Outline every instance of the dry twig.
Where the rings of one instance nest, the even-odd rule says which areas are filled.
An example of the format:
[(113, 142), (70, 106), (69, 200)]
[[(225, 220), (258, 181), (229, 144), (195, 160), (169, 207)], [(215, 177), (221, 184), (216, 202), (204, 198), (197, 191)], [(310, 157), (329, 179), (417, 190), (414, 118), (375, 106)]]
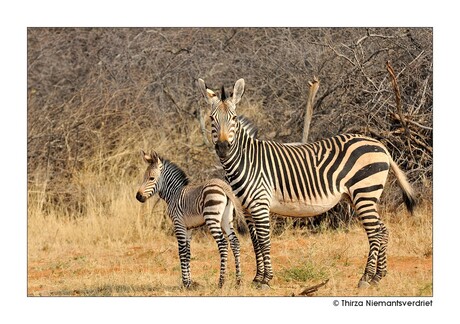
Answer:
[(327, 279), (321, 283), (314, 286), (308, 287), (303, 290), (303, 291), (298, 294), (300, 296), (310, 296), (320, 288), (324, 286), (328, 283), (329, 279)]
[(411, 133), (405, 118), (402, 112), (401, 97), (400, 91), (399, 88), (393, 68), (391, 66), (389, 61), (387, 61), (386, 66), (391, 78), (392, 85), (395, 93), (395, 97), (397, 112), (398, 116), (399, 114), (399, 119), (404, 129), (404, 131), (408, 147), (413, 161), (415, 160), (415, 158), (413, 154), (410, 139), (411, 141)]

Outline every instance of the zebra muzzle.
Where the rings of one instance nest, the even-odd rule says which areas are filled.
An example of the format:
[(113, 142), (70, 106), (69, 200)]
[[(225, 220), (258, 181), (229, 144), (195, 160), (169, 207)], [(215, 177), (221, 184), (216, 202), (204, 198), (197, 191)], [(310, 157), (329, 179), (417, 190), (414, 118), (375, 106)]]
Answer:
[(228, 153), (230, 147), (230, 143), (226, 140), (224, 141), (217, 141), (216, 145), (215, 146), (216, 152), (219, 157), (222, 158), (226, 157)]
[(136, 198), (139, 202), (144, 203), (146, 201), (146, 197), (139, 192), (137, 192), (136, 197)]

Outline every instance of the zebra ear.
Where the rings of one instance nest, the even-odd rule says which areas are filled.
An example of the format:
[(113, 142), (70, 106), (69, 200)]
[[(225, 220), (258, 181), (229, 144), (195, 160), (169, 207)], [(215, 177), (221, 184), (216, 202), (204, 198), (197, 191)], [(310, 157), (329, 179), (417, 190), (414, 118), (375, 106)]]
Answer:
[(142, 150), (141, 149), (141, 154), (143, 158), (143, 159), (146, 163), (151, 164), (153, 161), (152, 156), (146, 153)]
[(202, 94), (209, 104), (210, 104), (214, 103), (212, 102), (218, 99), (216, 93), (210, 89), (208, 89), (203, 79), (198, 79), (198, 85), (200, 90)]
[(158, 153), (153, 150), (152, 149), (152, 153), (150, 153), (151, 159), (152, 157), (152, 162), (150, 163), (158, 163), (158, 161), (160, 157), (159, 158)]
[(233, 102), (235, 105), (238, 104), (242, 97), (243, 96), (245, 83), (244, 79), (240, 78), (242, 79), (237, 80), (234, 86), (233, 95)]
[(152, 157), (146, 153), (145, 154), (144, 150), (141, 150), (141, 154), (142, 158), (143, 159), (145, 163), (150, 163), (148, 164), (152, 163)]

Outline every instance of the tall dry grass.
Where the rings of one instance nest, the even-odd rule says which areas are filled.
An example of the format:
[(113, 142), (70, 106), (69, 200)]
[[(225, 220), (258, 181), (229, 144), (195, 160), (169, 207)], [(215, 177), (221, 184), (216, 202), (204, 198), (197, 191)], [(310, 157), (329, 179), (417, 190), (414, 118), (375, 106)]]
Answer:
[(272, 290), (264, 291), (255, 289), (250, 283), (255, 272), (255, 261), (251, 242), (248, 236), (240, 234), (243, 276), (243, 285), (235, 288), (233, 257), (229, 254), (228, 279), (223, 289), (217, 289), (219, 262), (217, 246), (205, 228), (196, 230), (192, 242), (192, 277), (199, 285), (192, 290), (182, 290), (181, 285), (177, 243), (172, 230), (172, 224), (166, 215), (165, 204), (156, 197), (142, 205), (134, 198), (145, 166), (137, 150), (127, 150), (113, 159), (126, 159), (136, 176), (117, 168), (110, 169), (108, 160), (93, 160), (76, 177), (75, 186), (81, 208), (80, 213), (76, 213), (63, 203), (44, 210), (43, 206), (46, 195), (42, 184), (30, 184), (28, 192), (28, 295), (33, 296), (222, 296), (288, 296), (299, 293), (305, 288), (329, 279), (328, 284), (317, 292), (316, 296), (348, 296), (352, 295), (393, 296), (432, 296), (432, 221), (431, 204), (425, 202), (418, 208), (416, 216), (412, 217), (402, 208), (393, 213), (382, 207), (382, 215), (390, 230), (389, 259), (389, 274), (376, 289), (358, 290), (356, 284), (364, 267), (368, 246), (366, 235), (358, 223), (352, 222), (335, 230), (327, 227), (299, 228), (292, 221), (281, 231), (276, 231), (272, 238), (272, 257), (275, 274)]
[[(217, 288), (219, 261), (217, 246), (205, 228), (196, 230), (192, 243), (192, 277), (199, 285), (192, 290), (182, 290), (177, 245), (164, 203), (156, 196), (143, 205), (134, 198), (146, 167), (139, 151), (154, 149), (183, 168), (192, 180), (197, 182), (214, 176), (221, 177), (222, 172), (215, 154), (206, 146), (198, 122), (188, 125), (186, 131), (165, 131), (161, 133), (154, 129), (132, 130), (132, 136), (126, 136), (108, 151), (102, 138), (94, 148), (95, 154), (75, 170), (58, 196), (47, 191), (46, 171), (36, 172), (28, 187), (28, 295), (33, 296), (261, 296), (288, 296), (299, 293), (305, 288), (329, 279), (327, 285), (317, 292), (316, 296), (348, 296), (352, 295), (393, 296), (432, 296), (432, 222), (431, 199), (424, 200), (415, 217), (410, 217), (402, 205), (394, 209), (394, 196), (401, 203), (398, 190), (394, 185), (387, 185), (381, 208), (382, 214), (390, 230), (389, 263), (389, 274), (377, 288), (362, 291), (355, 288), (364, 268), (368, 246), (366, 236), (359, 224), (347, 217), (334, 227), (325, 221), (310, 224), (293, 219), (274, 217), (272, 224), (272, 257), (275, 274), (272, 290), (264, 291), (256, 289), (250, 283), (255, 272), (255, 260), (251, 241), (247, 235), (240, 235), (244, 281), (241, 287), (235, 288), (233, 257), (229, 254), (228, 281), (222, 290)], [(271, 134), (262, 132), (270, 122), (260, 105), (250, 105), (242, 108), (247, 116), (261, 129), (260, 136), (270, 140)], [(426, 192), (431, 190), (428, 182), (423, 185)]]
[[(432, 291), (431, 251), (432, 247), (431, 185), (432, 175), (432, 30), (428, 28), (348, 28), (342, 29), (252, 28), (28, 28), (28, 295), (289, 295), (327, 278), (331, 280), (317, 295), (430, 295)], [(390, 229), (390, 272), (380, 287), (363, 292), (355, 289), (367, 255), (367, 240), (361, 228), (346, 217), (329, 226), (321, 216), (311, 223), (274, 218), (272, 252), (275, 274), (272, 291), (258, 291), (250, 286), (255, 264), (251, 242), (247, 236), (241, 236), (244, 285), (236, 290), (232, 283), (233, 264), (229, 261), (229, 281), (222, 291), (217, 289), (218, 255), (215, 243), (205, 230), (198, 230), (192, 243), (192, 274), (200, 286), (194, 291), (181, 291), (177, 248), (170, 221), (165, 214), (165, 204), (156, 198), (141, 206), (134, 198), (145, 167), (138, 151), (154, 149), (182, 167), (193, 181), (223, 176), (219, 162), (203, 136), (198, 116), (208, 114), (194, 83), (198, 77), (205, 78), (211, 87), (231, 86), (236, 79), (244, 77), (249, 87), (237, 112), (248, 117), (260, 128), (260, 138), (288, 142), (299, 142), (308, 81), (316, 73), (321, 82), (312, 123), (312, 139), (353, 130), (366, 134), (377, 129), (398, 163), (408, 171), (409, 178), (425, 195), (419, 217), (415, 220), (406, 216), (397, 190), (391, 177), (382, 199), (382, 214)], [(399, 120), (394, 117), (394, 97), (384, 65), (390, 59), (398, 75), (406, 117), (415, 122), (409, 125), (414, 139), (407, 148)], [(333, 215), (343, 215), (345, 208), (334, 211)], [(209, 138), (209, 123), (204, 132)]]

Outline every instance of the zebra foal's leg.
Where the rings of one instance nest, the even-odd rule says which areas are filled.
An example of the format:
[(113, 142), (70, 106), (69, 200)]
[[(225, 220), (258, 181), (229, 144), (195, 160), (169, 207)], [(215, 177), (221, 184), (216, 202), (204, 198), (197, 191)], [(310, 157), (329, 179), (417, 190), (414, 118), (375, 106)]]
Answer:
[(222, 228), (228, 238), (235, 259), (236, 275), (236, 283), (238, 287), (241, 283), (241, 279), (240, 256), (240, 244), (238, 239), (235, 233), (233, 225), (233, 211), (234, 209), (232, 204), (228, 199), (227, 205), (225, 209), (222, 221)]
[(228, 234), (228, 236), (230, 243), (231, 248), (234, 255), (235, 261), (236, 280), (236, 284), (238, 287), (241, 283), (242, 276), (241, 272), (240, 261), (240, 244), (238, 239), (232, 227), (231, 230), (230, 234)]
[(181, 266), (182, 280), (183, 284), (185, 288), (190, 288), (192, 283), (191, 279), (190, 266), (190, 246), (189, 233), (183, 225), (176, 223), (174, 227), (176, 238), (178, 242), (179, 257)]
[(208, 219), (207, 218), (206, 223), (210, 230), (212, 235), (215, 240), (217, 244), (220, 256), (220, 273), (218, 286), (221, 288), (225, 281), (226, 270), (228, 254), (228, 244), (226, 238), (225, 238), (221, 229), (220, 224)]
[(220, 256), (220, 273), (218, 286), (220, 288), (224, 285), (226, 269), (228, 253), (228, 244), (226, 239), (222, 232), (221, 223), (224, 212), (225, 206), (225, 201), (211, 200), (205, 201), (203, 212), (203, 215), (205, 222), (217, 244)]
[(190, 285), (194, 284), (193, 283), (191, 279), (191, 271), (190, 267), (191, 253), (190, 244), (191, 246), (192, 230), (190, 229), (188, 229), (186, 233), (186, 253), (185, 259), (187, 266), (187, 270), (186, 268), (187, 275), (190, 280)]

